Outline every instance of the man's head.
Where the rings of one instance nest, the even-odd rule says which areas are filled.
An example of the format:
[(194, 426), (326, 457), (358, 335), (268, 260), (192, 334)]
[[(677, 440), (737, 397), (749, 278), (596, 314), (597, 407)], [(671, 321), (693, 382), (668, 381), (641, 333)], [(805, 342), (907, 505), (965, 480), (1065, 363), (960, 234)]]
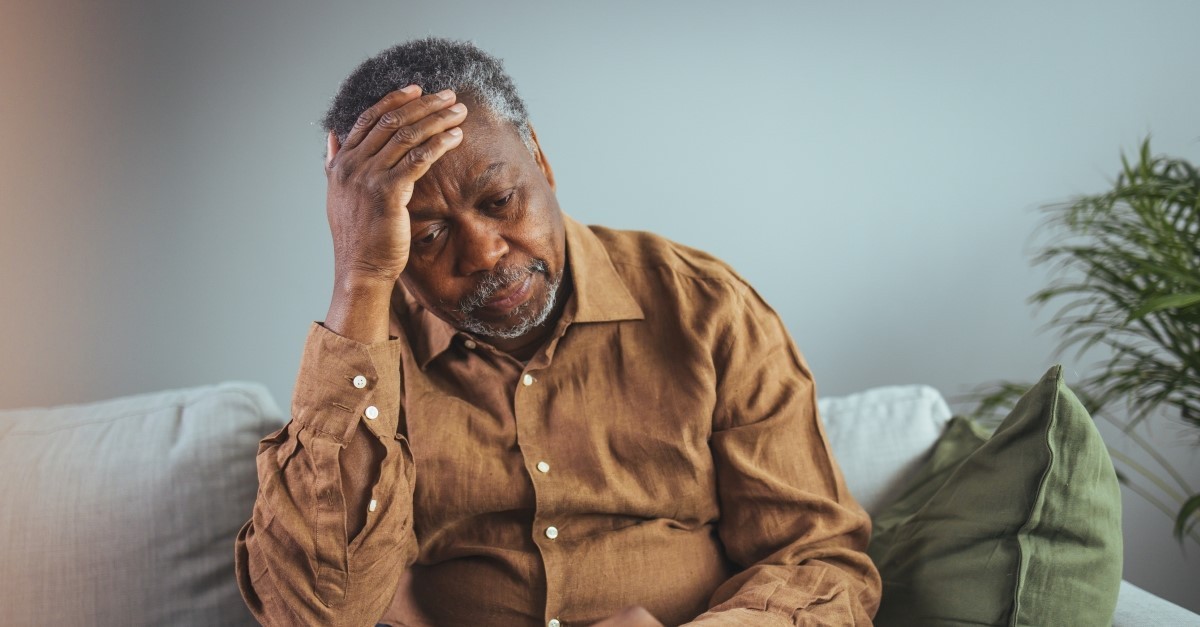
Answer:
[(342, 144), (361, 113), (388, 93), (409, 85), (419, 85), (426, 94), (450, 88), (468, 108), (461, 145), (442, 156), (418, 182), (408, 206), (412, 230), (412, 249), (400, 281), (420, 303), (457, 328), (483, 336), (518, 342), (537, 333), (554, 311), (565, 268), (565, 238), (561, 212), (554, 194), (553, 173), (542, 153), (524, 105), (499, 60), (468, 43), (427, 38), (395, 46), (363, 62), (342, 84), (322, 124)]

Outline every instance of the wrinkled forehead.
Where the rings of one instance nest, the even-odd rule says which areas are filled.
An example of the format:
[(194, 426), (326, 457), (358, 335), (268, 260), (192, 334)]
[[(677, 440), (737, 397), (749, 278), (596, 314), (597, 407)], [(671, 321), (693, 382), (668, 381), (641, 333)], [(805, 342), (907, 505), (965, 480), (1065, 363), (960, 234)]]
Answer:
[(462, 126), (463, 138), (460, 144), (443, 155), (415, 185), (413, 204), (431, 208), (459, 204), (495, 191), (494, 186), (501, 184), (509, 184), (541, 172), (514, 125), (481, 108), (468, 98), (461, 98), (468, 109), (468, 115)]
[(463, 138), (459, 146), (449, 151), (431, 167), (430, 174), (439, 177), (446, 176), (474, 179), (484, 175), (488, 170), (495, 170), (498, 163), (517, 168), (536, 167), (536, 163), (513, 124), (500, 118), (479, 104), (467, 93), (458, 98), (468, 109), (467, 117), (460, 127), (463, 131)]

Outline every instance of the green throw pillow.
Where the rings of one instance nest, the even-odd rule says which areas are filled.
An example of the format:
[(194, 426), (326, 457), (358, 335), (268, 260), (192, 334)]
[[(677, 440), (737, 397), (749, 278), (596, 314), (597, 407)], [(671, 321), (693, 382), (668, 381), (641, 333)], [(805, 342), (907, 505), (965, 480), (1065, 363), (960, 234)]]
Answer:
[(876, 620), (879, 625), (1111, 625), (1121, 578), (1122, 546), (1119, 486), (1106, 447), (1085, 409), (1062, 381), (1061, 366), (1055, 366), (1027, 393), (989, 439), (986, 432), (965, 418), (954, 418), (938, 442), (929, 461), (903, 495), (875, 518), (875, 533), (868, 551), (880, 569), (884, 584), (882, 604)]

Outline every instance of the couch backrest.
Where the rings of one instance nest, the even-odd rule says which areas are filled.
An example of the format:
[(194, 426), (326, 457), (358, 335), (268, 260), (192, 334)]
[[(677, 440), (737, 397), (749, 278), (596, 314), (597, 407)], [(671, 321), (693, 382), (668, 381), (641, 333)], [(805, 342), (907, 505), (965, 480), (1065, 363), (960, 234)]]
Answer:
[(852, 493), (862, 506), (873, 515), (897, 496), (896, 492), (903, 488), (912, 473), (924, 460), (951, 417), (950, 410), (940, 393), (928, 385), (881, 387), (846, 396), (820, 399), (819, 408), (831, 446)]
[[(0, 532), (5, 552), (0, 558), (0, 602), (6, 624), (255, 625), (241, 600), (233, 576), (233, 539), (251, 511), (257, 487), (254, 459), (258, 441), (286, 421), (264, 386), (251, 383), (226, 384), (163, 392), (82, 405), (0, 412)], [(939, 392), (927, 386), (892, 386), (820, 401), (820, 411), (833, 449), (853, 494), (872, 514), (887, 503), (929, 451), (951, 414)]]
[(0, 563), (0, 623), (18, 625), (256, 625), (242, 601), (234, 579), (233, 550), (235, 535), (250, 513), (258, 487), (254, 456), (260, 438), (284, 424), (284, 417), (263, 385), (250, 383), (230, 383), (170, 391), (82, 405), (0, 412), (0, 534), (4, 548)]

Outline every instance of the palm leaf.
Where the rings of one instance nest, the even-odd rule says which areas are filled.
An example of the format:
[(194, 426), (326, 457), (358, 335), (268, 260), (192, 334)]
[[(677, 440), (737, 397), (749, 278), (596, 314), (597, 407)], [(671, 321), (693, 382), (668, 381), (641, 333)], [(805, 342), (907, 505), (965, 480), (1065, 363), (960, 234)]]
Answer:
[(1200, 516), (1196, 516), (1200, 509), (1200, 494), (1195, 494), (1186, 501), (1181, 508), (1175, 520), (1174, 533), (1175, 537), (1182, 543), (1184, 536), (1197, 522), (1188, 523), (1189, 518), (1196, 517), (1200, 523)]
[[(1073, 353), (1077, 360), (1101, 347), (1108, 356), (1073, 387), (1093, 416), (1106, 416), (1163, 468), (1182, 490), (1169, 497), (1180, 505), (1176, 537), (1198, 538), (1187, 519), (1197, 517), (1196, 496), (1185, 501), (1179, 496), (1195, 492), (1155, 449), (1134, 431), (1144, 420), (1162, 413), (1200, 430), (1200, 169), (1185, 160), (1154, 155), (1146, 138), (1133, 158), (1121, 154), (1121, 166), (1109, 190), (1046, 206), (1039, 235), (1044, 243), (1033, 255), (1034, 263), (1048, 267), (1052, 281), (1029, 298), (1032, 305), (1057, 307), (1045, 328), (1058, 335), (1057, 354)], [(1027, 387), (1004, 382), (977, 390), (972, 396), (977, 405), (974, 414), (984, 422), (996, 423)], [(1124, 419), (1110, 418), (1115, 411), (1124, 414)], [(1149, 470), (1141, 466), (1138, 473), (1145, 478)]]
[(1200, 303), (1200, 293), (1192, 293), (1188, 294), (1174, 294), (1156, 297), (1150, 299), (1140, 307), (1132, 312), (1129, 317), (1130, 321), (1144, 317), (1151, 313), (1167, 309), (1190, 307)]

